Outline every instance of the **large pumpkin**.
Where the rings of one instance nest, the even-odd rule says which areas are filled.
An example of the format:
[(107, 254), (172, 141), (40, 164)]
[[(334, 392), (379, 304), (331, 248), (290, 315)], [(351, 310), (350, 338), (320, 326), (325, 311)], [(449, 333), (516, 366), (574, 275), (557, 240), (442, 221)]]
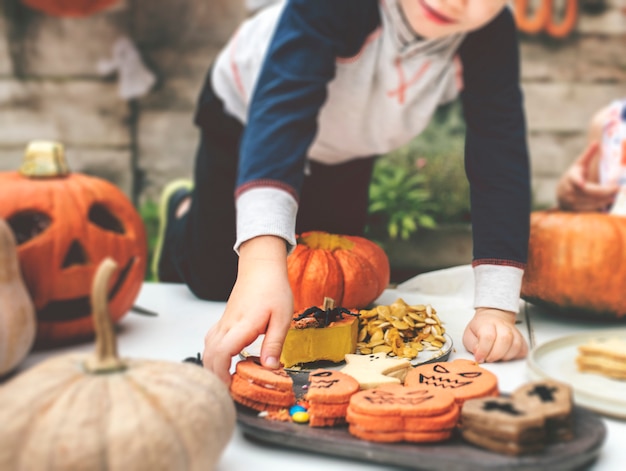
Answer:
[(531, 225), (528, 262), (523, 279), (521, 294), (522, 298), (533, 303), (546, 306), (561, 314), (588, 317), (623, 318), (626, 314), (626, 294), (624, 288), (626, 277), (626, 218), (609, 214), (589, 212), (581, 213), (550, 210), (534, 212), (531, 216)]
[(388, 285), (390, 278), (389, 260), (383, 249), (373, 242), (358, 236), (340, 235), (317, 231), (300, 234), (297, 240), (297, 246), (288, 258), (288, 269), (289, 279), (294, 298), (294, 310), (299, 311), (319, 304), (324, 297), (329, 297), (335, 300), (336, 305), (351, 309), (364, 308), (376, 299)]
[(95, 355), (72, 353), (52, 357), (16, 376), (0, 388), (0, 470), (91, 470), (128, 471), (185, 470), (212, 471), (233, 434), (235, 424), (235, 408), (226, 386), (212, 372), (190, 363), (159, 360), (121, 359), (117, 354), (116, 341), (112, 323), (107, 316), (107, 287), (116, 263), (106, 258), (97, 273), (94, 283), (94, 305), (97, 339)]
[(50, 15), (62, 17), (82, 17), (97, 13), (110, 7), (120, 2), (120, 0), (22, 0), (22, 2), (32, 8), (43, 12)]
[(94, 332), (89, 297), (91, 280), (99, 263), (107, 256), (113, 258), (120, 268), (109, 294), (111, 315), (116, 322), (130, 310), (144, 280), (147, 258), (147, 243), (143, 221), (128, 198), (114, 185), (100, 178), (68, 172), (61, 144), (46, 142), (34, 142), (28, 146), (20, 172), (0, 172), (0, 218), (5, 219), (14, 232), (18, 245), (18, 254), (24, 280), (36, 308), (38, 321), (37, 343), (52, 344), (89, 336)]

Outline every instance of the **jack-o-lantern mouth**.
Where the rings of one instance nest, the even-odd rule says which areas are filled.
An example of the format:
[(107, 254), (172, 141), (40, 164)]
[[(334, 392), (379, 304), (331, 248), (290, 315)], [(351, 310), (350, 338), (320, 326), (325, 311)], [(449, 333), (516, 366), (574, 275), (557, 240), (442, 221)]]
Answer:
[[(91, 301), (88, 295), (83, 297), (60, 301), (53, 301), (49, 303), (40, 310), (38, 310), (37, 316), (40, 321), (56, 322), (61, 321), (68, 321), (82, 318), (91, 315), (92, 312)], [(131, 269), (137, 260), (137, 257), (132, 257), (123, 268), (108, 295), (109, 301), (115, 297), (126, 280)]]
[(445, 378), (441, 376), (426, 376), (420, 373), (419, 382), (422, 384), (426, 384), (445, 389), (449, 388), (454, 389), (466, 386), (472, 383), (472, 381), (461, 381), (454, 379)]

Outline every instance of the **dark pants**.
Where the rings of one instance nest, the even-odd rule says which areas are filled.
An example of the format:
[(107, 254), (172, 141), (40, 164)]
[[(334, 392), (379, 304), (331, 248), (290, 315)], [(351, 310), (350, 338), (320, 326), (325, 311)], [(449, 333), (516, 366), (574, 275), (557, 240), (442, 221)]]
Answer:
[[(163, 256), (168, 256), (179, 281), (185, 282), (196, 296), (203, 299), (216, 300), (227, 300), (235, 281), (237, 272), (237, 256), (233, 249), (236, 238), (235, 208), (234, 195), (238, 161), (239, 143), (243, 128), (237, 120), (224, 113), (222, 102), (216, 97), (211, 89), (209, 79), (203, 90), (195, 120), (201, 131), (201, 139), (196, 157), (194, 179), (194, 189), (190, 211), (173, 227), (166, 241), (167, 248)], [(319, 230), (340, 234), (363, 235), (367, 219), (368, 195), (374, 161), (373, 157), (356, 159), (344, 164), (328, 166), (311, 161), (300, 194), (296, 228), (297, 233), (312, 230)]]

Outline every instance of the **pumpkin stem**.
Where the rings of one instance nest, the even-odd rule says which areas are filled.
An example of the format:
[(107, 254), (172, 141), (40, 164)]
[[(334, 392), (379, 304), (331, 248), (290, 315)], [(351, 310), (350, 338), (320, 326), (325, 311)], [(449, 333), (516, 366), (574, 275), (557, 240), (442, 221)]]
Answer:
[(323, 303), (323, 310), (326, 311), (334, 309), (335, 305), (335, 303), (333, 298), (327, 297), (325, 295)]
[(108, 309), (108, 287), (111, 276), (117, 267), (117, 263), (112, 259), (108, 257), (101, 262), (96, 272), (92, 286), (91, 301), (93, 312), (95, 332), (96, 332), (96, 348), (93, 357), (89, 359), (85, 362), (85, 367), (88, 372), (97, 374), (115, 372), (124, 370), (127, 367), (117, 354), (117, 342), (112, 321)]
[(46, 178), (63, 177), (67, 176), (70, 172), (65, 156), (63, 144), (52, 141), (33, 141), (27, 146), (19, 173), (29, 178)]

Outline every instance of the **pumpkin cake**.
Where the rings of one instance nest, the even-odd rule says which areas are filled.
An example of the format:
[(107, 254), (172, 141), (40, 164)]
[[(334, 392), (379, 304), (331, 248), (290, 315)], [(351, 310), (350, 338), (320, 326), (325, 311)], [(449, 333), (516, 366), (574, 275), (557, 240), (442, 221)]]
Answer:
[(326, 297), (323, 308), (313, 307), (306, 310), (293, 318), (284, 343), (280, 359), (281, 363), (287, 368), (302, 364), (320, 361), (327, 361), (338, 363), (344, 360), (346, 354), (352, 354), (356, 352), (356, 348), (358, 332), (358, 314), (343, 308), (334, 308), (332, 300)]

